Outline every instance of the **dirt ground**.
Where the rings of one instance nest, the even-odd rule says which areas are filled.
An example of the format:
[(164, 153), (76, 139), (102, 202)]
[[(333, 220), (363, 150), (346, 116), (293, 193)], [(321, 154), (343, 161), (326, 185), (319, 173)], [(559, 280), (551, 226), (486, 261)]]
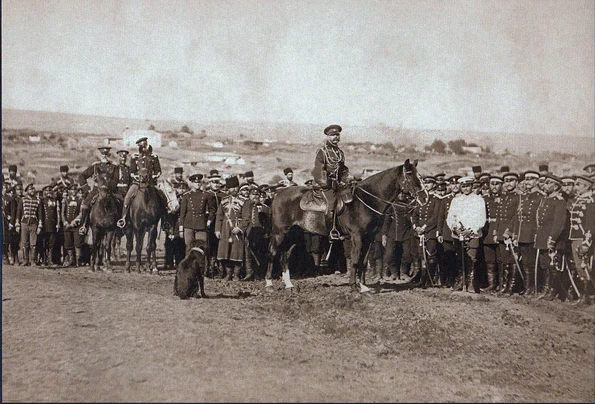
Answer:
[(229, 282), (206, 279), (207, 299), (180, 300), (172, 294), (173, 272), (156, 274), (88, 273), (85, 268), (52, 269), (2, 266), (2, 401), (224, 401), (247, 402), (278, 401), (521, 402), (594, 402), (594, 329), (595, 307), (578, 308), (569, 303), (539, 301), (522, 297), (500, 297), (483, 293), (479, 295), (442, 289), (410, 289), (398, 281), (379, 284), (368, 294), (352, 293), (343, 275), (331, 275), (295, 280), (296, 288), (287, 292), (277, 279), (274, 293), (264, 292), (264, 282)]

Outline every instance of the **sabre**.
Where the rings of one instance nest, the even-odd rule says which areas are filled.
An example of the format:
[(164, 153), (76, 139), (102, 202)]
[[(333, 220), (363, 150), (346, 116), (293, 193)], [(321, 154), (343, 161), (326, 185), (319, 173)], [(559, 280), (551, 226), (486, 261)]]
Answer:
[(515, 267), (520, 275), (521, 279), (525, 282), (523, 274), (519, 263), (518, 256), (515, 251), (511, 241), (512, 240), (509, 239), (505, 240), (506, 248), (505, 249), (510, 250), (512, 255), (515, 262)]
[(427, 264), (427, 254), (426, 249), (425, 234), (421, 234), (423, 235), (420, 235), (420, 245), (422, 248), (422, 263), (430, 281), (430, 282), (433, 288), (435, 286), (434, 285), (431, 274), (430, 275), (429, 270)]
[(534, 294), (536, 297), (537, 293), (537, 278), (538, 262), (540, 251), (539, 247), (536, 252), (535, 264), (534, 273)]
[(569, 278), (570, 280), (574, 290), (578, 297), (580, 298), (580, 293), (576, 285), (571, 272), (568, 265), (565, 265), (565, 256), (563, 256), (562, 259), (562, 265), (563, 269), (565, 266), (569, 276)]

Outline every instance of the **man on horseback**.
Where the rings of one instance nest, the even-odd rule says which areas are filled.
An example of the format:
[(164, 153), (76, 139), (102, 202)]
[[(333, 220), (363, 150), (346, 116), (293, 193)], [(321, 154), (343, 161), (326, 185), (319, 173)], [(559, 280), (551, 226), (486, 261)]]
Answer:
[[(89, 189), (87, 182), (87, 179), (92, 177), (96, 184), (101, 176), (107, 187), (112, 191), (116, 191), (118, 180), (118, 167), (109, 160), (110, 151), (111, 147), (104, 147), (99, 147), (98, 149), (101, 155), (100, 160), (93, 163), (79, 175), (79, 186), (85, 191)], [(91, 206), (94, 202), (99, 191), (98, 187), (94, 187), (84, 200), (81, 206), (81, 210), (79, 214), (73, 221), (76, 224), (85, 223)], [(84, 224), (80, 231), (84, 232)]]
[[(141, 170), (146, 170), (148, 186), (156, 186), (156, 181), (162, 173), (158, 156), (153, 153), (152, 147), (148, 145), (148, 141), (147, 137), (142, 137), (135, 142), (139, 147), (139, 152), (132, 155), (131, 160), (130, 173), (134, 181), (125, 195), (122, 216), (117, 225), (122, 228), (125, 226), (126, 218), (131, 202), (137, 194), (139, 187), (143, 178), (139, 175)], [(161, 190), (157, 189), (158, 195), (162, 198), (164, 206), (167, 206), (167, 199)]]
[(337, 192), (351, 179), (348, 167), (345, 164), (345, 157), (343, 152), (338, 145), (340, 141), (341, 126), (337, 125), (331, 125), (324, 129), (324, 133), (327, 137), (322, 147), (318, 149), (315, 159), (314, 168), (312, 172), (314, 180), (313, 189), (317, 191), (322, 190), (327, 201), (329, 209), (328, 210), (333, 220), (333, 229), (336, 219)]

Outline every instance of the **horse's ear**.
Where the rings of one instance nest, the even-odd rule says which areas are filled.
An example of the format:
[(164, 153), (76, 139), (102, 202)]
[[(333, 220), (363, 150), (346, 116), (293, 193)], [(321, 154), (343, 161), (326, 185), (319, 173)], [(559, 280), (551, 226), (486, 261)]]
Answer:
[(409, 159), (406, 159), (404, 163), (404, 168), (408, 171), (410, 168), (410, 163)]
[(417, 168), (418, 163), (418, 159), (415, 159), (413, 164), (415, 168), (416, 166)]

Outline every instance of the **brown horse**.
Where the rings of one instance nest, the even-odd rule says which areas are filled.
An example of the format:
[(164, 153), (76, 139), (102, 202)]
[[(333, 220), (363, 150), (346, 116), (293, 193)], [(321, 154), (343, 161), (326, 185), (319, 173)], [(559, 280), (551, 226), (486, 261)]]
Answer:
[[(130, 222), (136, 243), (136, 271), (141, 274), (141, 259), (142, 251), (145, 235), (148, 235), (146, 251), (148, 259), (148, 267), (153, 273), (157, 273), (156, 248), (156, 243), (159, 221), (164, 217), (167, 212), (167, 206), (165, 201), (159, 194), (157, 188), (149, 184), (148, 174), (145, 169), (139, 172), (140, 185), (137, 193), (130, 204), (129, 212)], [(127, 257), (125, 267), (126, 272), (130, 272), (132, 246), (132, 242), (127, 244)]]
[[(378, 173), (360, 182), (353, 190), (353, 201), (345, 206), (344, 210), (338, 217), (338, 226), (342, 233), (350, 239), (351, 249), (350, 287), (357, 291), (358, 282), (362, 293), (369, 290), (365, 285), (365, 270), (364, 259), (371, 243), (382, 225), (383, 217), (392, 205), (402, 204), (396, 200), (397, 195), (404, 191), (414, 200), (410, 206), (413, 210), (415, 202), (423, 205), (428, 201), (428, 195), (416, 168), (417, 160), (412, 164), (407, 159), (404, 164)], [(293, 226), (298, 226), (311, 233), (328, 235), (332, 226), (330, 218), (322, 212), (303, 211), (299, 205), (302, 197), (309, 187), (295, 186), (281, 190), (274, 198), (272, 204), (272, 228), (266, 282), (267, 289), (272, 287), (272, 273), (274, 265), (279, 262), (280, 254), (284, 255), (291, 246), (292, 242), (290, 237), (286, 237)], [(287, 289), (293, 287), (288, 269), (284, 265), (282, 277)]]
[(116, 223), (121, 213), (122, 207), (122, 201), (114, 195), (101, 177), (98, 177), (97, 182), (98, 193), (97, 198), (90, 210), (89, 216), (90, 226), (93, 238), (93, 243), (91, 267), (93, 272), (98, 271), (102, 263), (104, 256), (106, 260), (105, 265), (107, 271), (111, 271), (111, 256), (112, 242), (116, 229)]

